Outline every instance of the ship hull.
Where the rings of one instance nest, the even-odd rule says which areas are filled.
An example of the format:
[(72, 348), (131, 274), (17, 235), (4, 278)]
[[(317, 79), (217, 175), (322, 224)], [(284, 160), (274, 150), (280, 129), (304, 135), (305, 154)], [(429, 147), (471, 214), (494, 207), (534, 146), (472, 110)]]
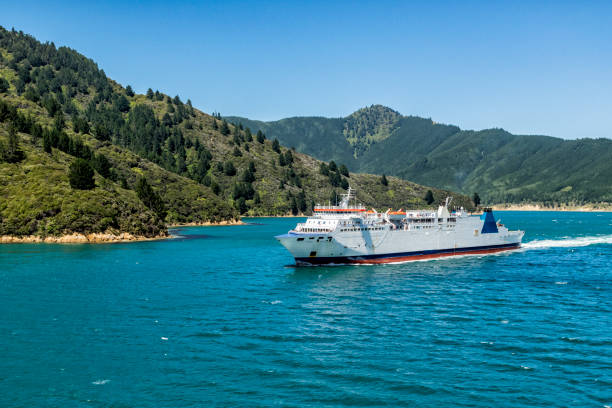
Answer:
[(455, 256), (476, 255), (489, 254), (513, 250), (520, 248), (520, 242), (513, 243), (484, 246), (430, 250), (385, 254), (362, 255), (356, 256), (309, 257), (295, 257), (296, 264), (300, 266), (344, 264), (377, 264), (394, 263), (415, 261), (447, 257)]

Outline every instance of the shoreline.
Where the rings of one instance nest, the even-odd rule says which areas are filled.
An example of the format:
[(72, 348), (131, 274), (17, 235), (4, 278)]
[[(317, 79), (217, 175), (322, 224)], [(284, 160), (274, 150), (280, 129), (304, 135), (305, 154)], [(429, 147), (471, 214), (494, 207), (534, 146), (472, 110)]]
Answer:
[[(22, 236), (6, 235), (0, 236), (0, 244), (40, 243), (57, 244), (92, 244), (115, 243), (138, 242), (173, 239), (177, 237), (169, 232), (150, 237), (135, 235), (125, 232), (123, 233), (91, 233), (87, 234), (79, 233), (73, 233), (56, 236), (49, 236), (43, 237), (35, 235)], [(230, 221), (191, 223), (167, 225), (168, 229), (192, 226), (218, 226), (247, 225), (240, 220), (232, 220)]]
[(94, 233), (88, 234), (74, 233), (57, 236), (52, 236), (42, 237), (34, 235), (24, 236), (16, 236), (6, 235), (0, 236), (0, 244), (25, 243), (39, 243), (62, 244), (77, 244), (117, 243), (148, 241), (167, 239), (174, 238), (169, 234), (161, 234), (156, 236), (150, 237), (134, 235), (127, 233), (114, 234), (110, 233)]
[(495, 211), (538, 211), (542, 212), (547, 211), (574, 212), (612, 212), (612, 204), (605, 204), (597, 205), (597, 204), (578, 206), (565, 206), (547, 207), (537, 204), (497, 204), (490, 207)]
[(236, 220), (213, 222), (208, 221), (206, 222), (194, 222), (186, 223), (170, 224), (166, 227), (170, 229), (172, 228), (176, 228), (196, 226), (228, 226), (243, 225), (247, 225), (240, 219)]

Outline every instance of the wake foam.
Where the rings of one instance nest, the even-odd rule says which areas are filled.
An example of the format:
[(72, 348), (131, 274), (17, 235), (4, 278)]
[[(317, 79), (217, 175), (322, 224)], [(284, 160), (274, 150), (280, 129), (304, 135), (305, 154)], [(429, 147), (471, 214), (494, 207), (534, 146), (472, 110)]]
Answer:
[(612, 244), (612, 235), (602, 235), (600, 236), (591, 236), (568, 238), (570, 237), (557, 240), (536, 240), (524, 243), (521, 246), (526, 249), (536, 249), (573, 247), (581, 247), (599, 244)]

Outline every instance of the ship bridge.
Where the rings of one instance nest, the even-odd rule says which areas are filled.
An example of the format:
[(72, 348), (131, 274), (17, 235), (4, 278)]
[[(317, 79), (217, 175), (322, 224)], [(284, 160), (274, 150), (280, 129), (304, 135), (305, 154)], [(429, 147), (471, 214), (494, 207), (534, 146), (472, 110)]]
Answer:
[(349, 186), (346, 194), (342, 194), (342, 199), (338, 205), (316, 205), (313, 210), (315, 216), (331, 216), (336, 217), (344, 215), (345, 216), (360, 216), (367, 212), (366, 207), (361, 204), (355, 203), (351, 206), (351, 200), (355, 200), (352, 188)]

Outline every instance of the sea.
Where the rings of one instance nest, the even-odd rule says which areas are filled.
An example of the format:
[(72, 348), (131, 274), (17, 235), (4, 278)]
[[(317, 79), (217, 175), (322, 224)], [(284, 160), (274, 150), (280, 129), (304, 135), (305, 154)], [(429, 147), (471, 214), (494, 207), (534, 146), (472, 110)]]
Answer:
[(0, 407), (353, 407), (612, 407), (612, 213), (542, 212), (496, 212), (496, 216), (509, 228), (526, 230), (523, 249), (505, 253), (371, 266), (294, 267), (291, 255), (272, 238), (289, 230), (299, 218), (250, 218), (241, 226), (179, 228), (172, 231), (175, 239), (121, 244), (11, 244), (0, 245)]

